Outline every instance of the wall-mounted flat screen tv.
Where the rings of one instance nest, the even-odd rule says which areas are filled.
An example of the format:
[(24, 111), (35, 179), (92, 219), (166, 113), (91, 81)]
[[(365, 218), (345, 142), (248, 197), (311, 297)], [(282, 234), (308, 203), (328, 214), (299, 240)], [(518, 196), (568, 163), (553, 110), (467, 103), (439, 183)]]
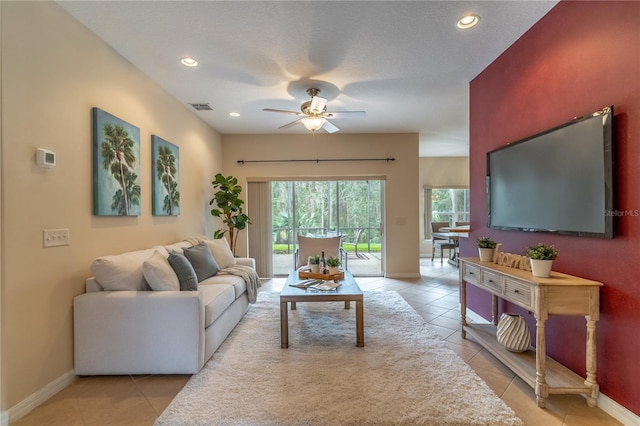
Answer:
[(586, 116), (578, 118), (557, 127), (505, 146), (487, 153), (487, 193), (488, 227), (499, 229), (555, 233), (589, 237), (613, 238), (613, 179), (612, 175), (613, 107), (609, 106)]

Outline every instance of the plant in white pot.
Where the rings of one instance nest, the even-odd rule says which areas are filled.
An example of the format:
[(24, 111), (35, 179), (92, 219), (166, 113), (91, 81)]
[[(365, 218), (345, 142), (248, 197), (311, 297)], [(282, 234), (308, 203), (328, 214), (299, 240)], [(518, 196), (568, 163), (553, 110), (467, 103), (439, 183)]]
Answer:
[(319, 270), (320, 256), (318, 255), (313, 255), (308, 257), (308, 266), (310, 267), (311, 273), (316, 273), (316, 274), (320, 272)]
[(339, 271), (339, 267), (341, 264), (341, 260), (337, 257), (331, 257), (331, 256), (327, 258), (326, 262), (329, 270), (329, 274), (334, 275), (332, 274), (337, 274)]
[(529, 257), (531, 265), (532, 273), (534, 276), (539, 277), (546, 278), (550, 276), (553, 261), (558, 256), (559, 252), (555, 246), (542, 243), (540, 243), (534, 246), (529, 246), (526, 251), (526, 255)]
[(480, 260), (483, 261), (492, 261), (494, 252), (496, 247), (497, 243), (488, 237), (481, 237), (477, 239), (476, 244), (478, 248), (479, 252)]

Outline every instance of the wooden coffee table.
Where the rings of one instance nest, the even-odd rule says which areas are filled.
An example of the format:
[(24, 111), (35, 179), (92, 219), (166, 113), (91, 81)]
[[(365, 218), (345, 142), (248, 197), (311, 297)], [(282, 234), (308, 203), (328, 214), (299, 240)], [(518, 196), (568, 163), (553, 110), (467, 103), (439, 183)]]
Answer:
[(350, 302), (355, 300), (356, 308), (356, 347), (364, 347), (364, 306), (363, 293), (349, 271), (344, 271), (344, 279), (339, 281), (341, 285), (335, 291), (319, 291), (303, 289), (291, 286), (289, 284), (302, 281), (298, 276), (298, 271), (292, 271), (290, 274), (280, 295), (281, 339), (281, 348), (288, 348), (288, 304), (291, 303), (291, 309), (296, 311), (296, 302), (326, 302), (345, 301), (345, 309), (350, 309)]

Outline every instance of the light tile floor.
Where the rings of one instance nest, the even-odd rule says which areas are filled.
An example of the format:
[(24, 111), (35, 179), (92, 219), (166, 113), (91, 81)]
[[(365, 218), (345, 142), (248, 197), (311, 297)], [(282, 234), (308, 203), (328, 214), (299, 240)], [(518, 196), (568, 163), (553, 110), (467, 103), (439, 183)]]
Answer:
[[(600, 409), (587, 407), (583, 397), (576, 395), (553, 395), (548, 398), (546, 409), (538, 409), (533, 390), (474, 341), (461, 339), (459, 331), (458, 270), (450, 265), (423, 259), (421, 263), (421, 279), (356, 278), (363, 290), (397, 290), (438, 333), (464, 361), (469, 364), (527, 425), (561, 426), (616, 425), (621, 424)], [(126, 376), (82, 377), (18, 421), (10, 422), (11, 426), (138, 425), (151, 425), (189, 379), (189, 375), (169, 375), (165, 376)], [(265, 283), (263, 289), (267, 291), (279, 291), (284, 284), (285, 278), (276, 278)]]

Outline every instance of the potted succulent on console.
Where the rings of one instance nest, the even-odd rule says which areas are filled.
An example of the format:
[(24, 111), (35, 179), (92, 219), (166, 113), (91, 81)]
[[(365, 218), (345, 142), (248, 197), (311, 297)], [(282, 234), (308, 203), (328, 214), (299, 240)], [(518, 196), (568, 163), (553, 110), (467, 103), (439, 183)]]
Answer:
[(480, 237), (476, 242), (479, 251), (480, 261), (492, 261), (494, 253), (497, 243), (488, 237)]
[(214, 233), (214, 239), (223, 238), (225, 233), (229, 233), (229, 246), (235, 257), (235, 251), (237, 239), (240, 231), (246, 228), (248, 224), (251, 224), (250, 218), (243, 212), (242, 205), (245, 202), (239, 197), (243, 187), (238, 184), (238, 179), (232, 176), (225, 177), (219, 172), (212, 183), (213, 187), (216, 191), (213, 199), (210, 200), (209, 205), (215, 204), (218, 206), (210, 211), (213, 216), (221, 218), (223, 223), (227, 226), (228, 230), (216, 230)]
[(546, 278), (550, 276), (552, 264), (553, 260), (558, 256), (559, 252), (555, 246), (542, 243), (540, 243), (534, 246), (529, 246), (526, 251), (527, 256), (530, 258), (532, 273), (534, 276), (539, 277)]
[(328, 257), (326, 261), (329, 271), (328, 271), (330, 275), (337, 274), (339, 271), (339, 267), (341, 264), (340, 258), (336, 257), (330, 257), (332, 256)]

